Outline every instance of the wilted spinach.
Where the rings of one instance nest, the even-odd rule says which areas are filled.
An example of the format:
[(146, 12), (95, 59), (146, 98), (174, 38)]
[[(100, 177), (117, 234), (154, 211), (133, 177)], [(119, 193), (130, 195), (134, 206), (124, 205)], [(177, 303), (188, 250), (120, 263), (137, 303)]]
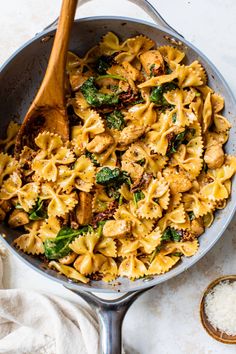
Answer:
[(58, 259), (63, 257), (69, 254), (71, 250), (68, 245), (73, 241), (76, 236), (82, 235), (90, 231), (94, 231), (92, 227), (88, 225), (89, 226), (85, 226), (82, 228), (77, 230), (67, 227), (62, 228), (57, 235), (55, 239), (48, 239), (44, 241), (45, 254), (46, 258), (51, 259)]
[(107, 127), (111, 129), (114, 129), (121, 130), (125, 127), (125, 123), (124, 116), (121, 111), (117, 110), (114, 110), (114, 111), (106, 116)]
[(94, 77), (90, 77), (81, 87), (81, 91), (85, 98), (88, 104), (94, 107), (99, 107), (105, 105), (115, 105), (119, 103), (119, 99), (118, 95), (114, 94), (106, 94), (99, 92), (98, 88), (96, 86)]
[(182, 233), (181, 230), (175, 230), (174, 228), (168, 227), (167, 227), (163, 233), (162, 236), (162, 241), (171, 241), (178, 242), (180, 241), (182, 237)]
[(40, 199), (38, 199), (36, 203), (36, 205), (29, 213), (29, 219), (32, 220), (39, 220), (47, 218), (47, 213), (44, 207), (44, 201)]

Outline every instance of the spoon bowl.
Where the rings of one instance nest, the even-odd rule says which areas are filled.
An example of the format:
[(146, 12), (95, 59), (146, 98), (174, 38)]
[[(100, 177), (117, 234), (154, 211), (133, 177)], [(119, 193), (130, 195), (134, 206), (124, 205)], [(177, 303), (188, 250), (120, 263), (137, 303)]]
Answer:
[(236, 275), (226, 275), (228, 276), (223, 276), (216, 279), (208, 285), (203, 294), (203, 296), (200, 305), (200, 314), (201, 322), (204, 328), (211, 337), (220, 342), (227, 344), (236, 344), (236, 335), (230, 335), (226, 334), (226, 333), (214, 328), (209, 321), (205, 311), (205, 300), (208, 293), (217, 285), (221, 282), (227, 281), (232, 282), (236, 281)]
[(46, 73), (39, 90), (30, 107), (24, 119), (16, 139), (15, 148), (15, 157), (19, 156), (22, 150), (25, 145), (34, 149), (34, 140), (40, 131), (48, 131), (52, 133), (60, 135), (63, 141), (69, 140), (69, 126), (65, 100), (65, 71), (69, 39), (72, 26), (74, 19), (77, 4), (77, 0), (63, 0), (58, 26)]

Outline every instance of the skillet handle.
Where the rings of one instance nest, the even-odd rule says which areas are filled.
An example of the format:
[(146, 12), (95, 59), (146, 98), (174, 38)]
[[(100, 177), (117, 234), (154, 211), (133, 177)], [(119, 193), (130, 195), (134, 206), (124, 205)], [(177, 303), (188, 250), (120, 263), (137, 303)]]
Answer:
[(100, 342), (99, 346), (100, 350), (100, 354), (122, 354), (122, 323), (126, 313), (132, 303), (143, 293), (151, 288), (147, 288), (139, 291), (130, 292), (116, 299), (112, 300), (106, 300), (99, 297), (90, 292), (86, 292), (81, 290), (76, 290), (69, 288), (71, 287), (66, 286), (67, 289), (73, 292), (78, 295), (86, 301), (92, 308), (96, 313), (98, 317), (100, 332)]
[[(128, 1), (135, 4), (136, 5), (145, 11), (154, 21), (157, 25), (159, 25), (165, 29), (166, 29), (183, 38), (185, 38), (171, 26), (167, 23), (161, 15), (155, 8), (148, 0), (126, 0)], [(47, 26), (43, 31), (49, 30), (50, 29), (54, 29), (57, 27), (58, 19), (58, 17), (54, 22)], [(79, 0), (77, 6), (77, 8), (86, 3), (91, 1), (93, 0)]]

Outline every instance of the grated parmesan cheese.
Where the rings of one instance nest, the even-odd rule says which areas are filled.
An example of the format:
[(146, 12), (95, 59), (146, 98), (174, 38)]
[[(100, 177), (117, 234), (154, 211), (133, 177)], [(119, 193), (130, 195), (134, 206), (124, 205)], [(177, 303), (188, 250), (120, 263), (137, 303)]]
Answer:
[(214, 328), (226, 333), (228, 335), (236, 335), (236, 282), (223, 281), (217, 285), (206, 295), (204, 308), (209, 321)]

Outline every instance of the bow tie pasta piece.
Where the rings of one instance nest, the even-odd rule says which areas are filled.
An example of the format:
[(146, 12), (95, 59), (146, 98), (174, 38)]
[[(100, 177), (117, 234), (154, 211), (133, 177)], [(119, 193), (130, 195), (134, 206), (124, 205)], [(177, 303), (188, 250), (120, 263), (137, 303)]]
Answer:
[(214, 113), (219, 113), (224, 107), (224, 98), (220, 95), (216, 93), (212, 93), (211, 98), (212, 108)]
[(96, 187), (92, 202), (92, 209), (93, 213), (99, 213), (103, 212), (108, 209), (111, 204), (112, 202), (113, 204), (113, 198), (109, 197), (103, 187), (97, 186), (99, 187)]
[(207, 76), (206, 72), (204, 68), (199, 62), (200, 61), (196, 60), (192, 62), (188, 67), (189, 68), (193, 69), (193, 70), (198, 76), (199, 77), (200, 77), (203, 84), (204, 85), (208, 84), (207, 83)]
[(188, 126), (196, 120), (197, 120), (197, 118), (193, 111), (189, 108), (185, 108), (194, 100), (195, 94), (193, 91), (189, 91), (176, 89), (168, 92), (164, 94), (164, 96), (168, 103), (175, 106), (175, 108), (170, 112), (171, 116), (176, 115), (175, 124), (175, 125), (183, 127)]
[[(189, 107), (193, 112), (197, 118), (198, 123), (201, 130), (201, 127), (199, 123), (202, 123), (203, 104), (203, 100), (202, 97), (198, 96), (195, 96), (195, 97), (191, 103), (190, 103)], [(196, 121), (194, 121), (194, 122), (196, 125)], [(196, 95), (196, 92), (195, 93)]]
[(139, 249), (144, 253), (149, 254), (151, 254), (161, 243), (161, 233), (159, 227), (156, 227), (151, 233), (145, 236), (141, 236), (137, 239), (128, 238), (120, 239), (121, 244), (118, 250), (118, 255), (121, 256), (127, 256), (132, 253), (133, 253)]
[(195, 217), (197, 218), (201, 216), (205, 215), (215, 209), (215, 203), (211, 200), (207, 199), (204, 195), (202, 195), (197, 192), (191, 191), (191, 193), (187, 193), (183, 195), (183, 201), (185, 208), (186, 211), (191, 211), (193, 212)]
[(19, 175), (15, 172), (6, 180), (5, 180), (0, 191), (0, 199), (7, 200), (12, 199), (10, 198), (17, 197), (19, 202), (19, 203), (23, 209), (27, 212), (34, 206), (38, 197), (39, 191), (39, 187), (38, 183), (34, 182), (25, 184), (26, 185), (22, 186), (22, 181)]
[(233, 167), (223, 165), (222, 167), (215, 170), (209, 170), (207, 174), (210, 178), (210, 182), (201, 188), (200, 193), (202, 195), (208, 198), (213, 201), (216, 201), (228, 198), (229, 194), (229, 192), (227, 189), (226, 182), (234, 175), (235, 171)]
[(159, 118), (158, 122), (152, 125), (150, 131), (146, 133), (144, 141), (151, 150), (164, 156), (166, 155), (170, 140), (170, 139), (176, 131), (177, 127), (173, 126), (172, 120), (170, 114), (166, 113), (167, 114), (161, 114), (160, 118)]
[(49, 264), (49, 268), (55, 269), (60, 273), (64, 275), (68, 278), (75, 280), (73, 281), (78, 281), (84, 283), (88, 283), (89, 281), (89, 279), (85, 277), (85, 276), (81, 274), (72, 267), (65, 265), (59, 263), (55, 261), (51, 261)]
[[(202, 75), (201, 71), (200, 73), (196, 71), (190, 66), (181, 65), (177, 64), (178, 65), (174, 65), (175, 69), (174, 71), (178, 80), (178, 83), (179, 87), (183, 88), (192, 87), (198, 87), (203, 85)], [(173, 67), (170, 68), (173, 69)]]
[(208, 129), (212, 122), (212, 110), (211, 97), (211, 93), (209, 92), (204, 102), (203, 111), (203, 133), (205, 133)]
[(108, 256), (105, 262), (104, 262), (99, 271), (103, 276), (102, 280), (106, 282), (109, 282), (115, 279), (118, 274), (118, 269), (117, 264), (113, 258), (109, 257)]
[(174, 62), (177, 64), (181, 62), (185, 56), (185, 53), (181, 51), (174, 47), (170, 46), (160, 46), (162, 47), (158, 47), (158, 49), (161, 54), (166, 62), (169, 64), (172, 62)]
[(164, 247), (163, 251), (161, 251), (165, 254), (169, 254), (173, 253), (178, 252), (182, 253), (184, 256), (189, 257), (193, 256), (197, 251), (199, 247), (199, 244), (197, 240), (196, 239), (192, 241), (178, 242), (167, 243)]
[(52, 216), (45, 220), (40, 227), (39, 232), (39, 236), (43, 242), (47, 239), (51, 239), (56, 238), (57, 235), (61, 228), (61, 226), (59, 221), (56, 216)]
[(94, 137), (96, 135), (104, 132), (104, 124), (99, 114), (93, 110), (89, 109), (81, 109), (79, 108), (76, 113), (83, 121), (83, 125), (81, 126), (74, 126), (72, 129), (72, 142), (73, 140), (75, 146), (77, 146), (77, 144), (80, 149), (84, 149), (88, 143), (90, 138)]
[(69, 77), (69, 82), (72, 89), (74, 91), (78, 90), (79, 87), (92, 75), (91, 66), (96, 60), (97, 55), (98, 56), (99, 52), (99, 48), (100, 47), (96, 46), (89, 50), (83, 58), (81, 58), (69, 51), (67, 55), (66, 71)]
[(74, 168), (72, 169), (65, 167), (60, 168), (59, 173), (58, 184), (63, 191), (71, 192), (75, 188), (85, 192), (89, 192), (94, 184), (95, 178), (95, 168), (92, 163), (90, 159), (82, 155), (77, 160), (74, 165)]
[(129, 109), (127, 114), (126, 116), (126, 120), (131, 122), (137, 126), (146, 126), (144, 127), (150, 126), (156, 122), (157, 118), (157, 113), (155, 110), (155, 104), (150, 102), (149, 98), (148, 100), (144, 103), (139, 104), (135, 105)]
[(78, 256), (74, 263), (74, 267), (81, 273), (85, 275), (91, 274), (99, 271), (101, 267), (106, 260), (106, 258), (103, 254), (95, 253), (95, 247), (99, 240), (99, 235), (94, 233), (89, 233), (79, 237), (74, 240), (70, 245), (70, 247)]
[(143, 218), (141, 221), (136, 215), (136, 207), (133, 202), (128, 203), (130, 204), (124, 204), (120, 206), (117, 210), (114, 215), (115, 220), (128, 220), (132, 222), (132, 224), (131, 233), (136, 237), (144, 236), (148, 234), (149, 234), (152, 229), (153, 225), (153, 221)]
[(140, 218), (153, 219), (160, 218), (162, 215), (162, 210), (168, 208), (170, 192), (169, 191), (169, 186), (167, 181), (162, 177), (160, 173), (157, 175), (157, 179), (153, 179), (150, 183), (147, 189), (143, 191), (145, 198), (138, 201), (137, 206), (137, 214)]
[(2, 153), (0, 153), (0, 186), (1, 186), (5, 178), (9, 176), (18, 169), (18, 162), (12, 157), (6, 154)]
[(213, 120), (215, 127), (215, 131), (218, 132), (224, 132), (228, 131), (231, 127), (231, 125), (229, 121), (223, 116), (219, 114), (214, 114), (213, 116)]
[(73, 210), (75, 206), (78, 202), (78, 198), (76, 192), (73, 192), (69, 194), (65, 194), (63, 193), (59, 190), (54, 190), (52, 186), (48, 183), (46, 183), (41, 186), (41, 190), (40, 197), (43, 200), (49, 200), (47, 212), (49, 217), (53, 216), (54, 217), (59, 216), (57, 217), (64, 216), (70, 211)]
[(202, 167), (203, 161), (201, 157), (203, 152), (203, 144), (202, 139), (201, 137), (197, 137), (192, 139), (185, 145), (181, 144), (177, 152), (173, 154), (170, 164), (173, 166), (178, 166), (180, 167), (188, 173), (189, 178), (193, 180), (194, 179), (200, 174)]
[(179, 206), (182, 201), (182, 195), (183, 197), (182, 193), (179, 192), (174, 194), (172, 193), (171, 192), (170, 197), (168, 210), (171, 211), (175, 209)]
[(100, 239), (98, 243), (96, 244), (95, 248), (95, 252), (98, 252), (102, 254), (107, 257), (116, 257), (117, 253), (116, 248), (116, 244), (114, 240), (111, 238), (105, 237), (101, 239)]
[(156, 176), (158, 172), (162, 170), (166, 164), (167, 160), (167, 157), (160, 156), (159, 154), (153, 154), (148, 146), (141, 142), (139, 142), (131, 145), (131, 147), (123, 154), (122, 159), (122, 163), (123, 161), (132, 162), (138, 162), (142, 161), (144, 162), (143, 166), (146, 172), (149, 172)]
[(137, 37), (127, 39), (123, 44), (122, 52), (120, 54), (116, 55), (115, 60), (119, 63), (126, 61), (128, 62), (132, 62), (135, 58), (139, 58), (140, 55), (145, 52), (154, 47), (155, 43), (150, 39), (142, 35), (138, 36), (135, 36)]
[(106, 55), (111, 55), (122, 50), (126, 50), (127, 48), (126, 43), (120, 44), (119, 38), (114, 34), (115, 33), (109, 32), (107, 34), (103, 36), (102, 40), (99, 45), (100, 48), (102, 53)]
[(17, 134), (20, 128), (20, 125), (17, 123), (11, 120), (7, 128), (6, 137), (5, 139), (0, 139), (0, 146), (3, 146), (3, 148), (5, 152), (9, 151), (9, 150), (15, 143)]
[(140, 260), (134, 255), (130, 255), (121, 262), (118, 272), (120, 276), (124, 276), (130, 278), (130, 279), (134, 279), (139, 278), (146, 274), (147, 270), (143, 262)]
[(39, 230), (41, 223), (42, 222), (36, 221), (34, 222), (33, 222), (27, 226), (25, 226), (25, 229), (29, 232), (24, 234), (23, 234), (14, 240), (14, 243), (18, 248), (26, 253), (31, 254), (43, 254), (44, 252), (44, 248), (43, 243), (41, 239), (38, 235)]
[(151, 263), (148, 269), (146, 274), (148, 275), (161, 274), (168, 272), (180, 259), (180, 257), (178, 256), (171, 255), (167, 255), (162, 251), (160, 251), (155, 257)]
[(35, 140), (36, 145), (42, 150), (38, 153), (35, 157), (32, 163), (32, 168), (35, 173), (39, 178), (55, 182), (57, 178), (58, 174), (58, 165), (64, 165), (71, 164), (75, 159), (74, 155), (72, 151), (66, 147), (63, 147), (62, 139), (58, 135), (47, 132), (43, 132), (38, 135)]
[(138, 85), (138, 88), (142, 89), (152, 87), (158, 86), (162, 85), (166, 83), (169, 83), (178, 78), (178, 73), (175, 71), (174, 70), (171, 74), (167, 74), (154, 77), (152, 77), (149, 79)]
[(181, 229), (185, 225), (187, 217), (183, 204), (181, 203), (176, 209), (169, 211), (158, 221), (158, 225), (162, 233), (168, 226), (176, 227), (174, 228), (178, 229)]

